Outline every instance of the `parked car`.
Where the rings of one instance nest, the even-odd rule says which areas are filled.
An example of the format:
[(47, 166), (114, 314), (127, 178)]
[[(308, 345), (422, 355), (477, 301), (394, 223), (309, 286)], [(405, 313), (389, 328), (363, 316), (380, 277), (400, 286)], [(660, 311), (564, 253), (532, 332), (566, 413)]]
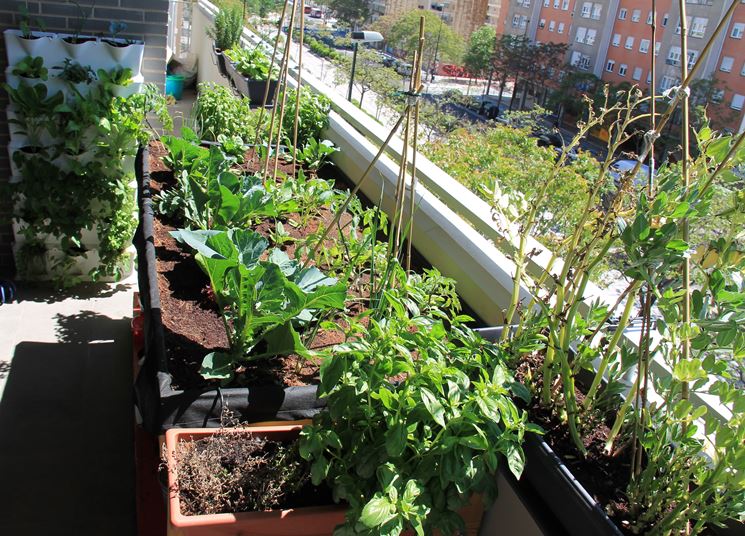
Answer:
[[(637, 160), (622, 159), (612, 163), (609, 170), (609, 174), (612, 178), (616, 187), (620, 186), (621, 178), (627, 173), (631, 172), (637, 164)], [(650, 176), (650, 170), (648, 166), (644, 164), (642, 164), (633, 180), (634, 188), (640, 188), (646, 186)]]

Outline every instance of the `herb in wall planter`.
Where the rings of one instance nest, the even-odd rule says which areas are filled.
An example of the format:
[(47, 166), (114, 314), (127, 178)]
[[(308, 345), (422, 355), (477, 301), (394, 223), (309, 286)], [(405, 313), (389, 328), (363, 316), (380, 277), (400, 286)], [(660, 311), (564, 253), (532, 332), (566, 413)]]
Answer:
[(47, 80), (48, 74), (48, 70), (44, 65), (44, 61), (42, 57), (28, 56), (12, 68), (12, 74), (23, 78), (28, 82), (33, 79)]

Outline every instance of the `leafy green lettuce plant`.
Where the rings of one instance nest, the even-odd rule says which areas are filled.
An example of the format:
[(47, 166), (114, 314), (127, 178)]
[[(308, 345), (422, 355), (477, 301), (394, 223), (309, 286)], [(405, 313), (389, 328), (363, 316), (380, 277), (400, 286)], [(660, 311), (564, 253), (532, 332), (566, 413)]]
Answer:
[(267, 80), (271, 76), (276, 76), (276, 69), (273, 69), (269, 58), (257, 47), (250, 49), (239, 47), (234, 47), (224, 52), (228, 59), (234, 64), (237, 71), (244, 77), (250, 80), (263, 81)]
[(343, 309), (346, 298), (346, 285), (325, 275), (315, 267), (301, 268), (298, 262), (290, 259), (284, 252), (275, 249), (268, 252), (267, 260), (259, 260), (268, 248), (268, 242), (255, 231), (238, 229), (194, 231), (183, 229), (172, 233), (174, 237), (196, 250), (196, 261), (208, 277), (223, 319), (230, 346), (229, 352), (212, 352), (204, 357), (201, 373), (206, 379), (218, 379), (228, 383), (233, 376), (235, 367), (238, 363), (293, 353), (303, 356), (309, 355), (294, 326), (310, 323), (316, 314), (333, 309)]

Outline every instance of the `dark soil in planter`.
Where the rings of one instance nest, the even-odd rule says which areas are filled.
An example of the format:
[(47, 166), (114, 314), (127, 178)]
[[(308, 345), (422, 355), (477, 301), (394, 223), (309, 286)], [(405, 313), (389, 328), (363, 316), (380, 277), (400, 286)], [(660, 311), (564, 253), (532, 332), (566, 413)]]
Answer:
[(332, 496), (327, 486), (315, 487), (310, 483), (310, 467), (298, 454), (298, 439), (288, 443), (259, 437), (245, 433), (218, 432), (211, 436), (179, 444), (174, 455), (177, 465), (178, 485), (181, 513), (185, 515), (198, 515), (273, 510), (326, 505), (332, 504)]
[[(626, 534), (633, 534), (624, 530), (630, 518), (628, 499), (625, 494), (630, 478), (631, 449), (627, 446), (618, 444), (613, 455), (608, 455), (605, 451), (605, 444), (616, 414), (601, 414), (593, 415), (583, 421), (588, 423), (587, 429), (580, 431), (587, 454), (584, 458), (573, 443), (567, 424), (557, 416), (555, 411), (540, 404), (540, 391), (534, 394), (532, 404), (527, 408), (531, 422), (540, 425), (546, 432), (543, 438), (587, 491), (606, 511), (615, 524)], [(528, 370), (540, 371), (543, 363), (544, 355), (534, 355), (527, 356), (518, 368), (517, 376), (522, 382)], [(578, 387), (576, 393), (578, 406), (582, 406), (585, 396)], [(542, 378), (539, 373), (532, 378), (537, 390), (542, 386)]]
[[(208, 278), (198, 266), (190, 250), (181, 247), (168, 233), (180, 227), (180, 222), (169, 221), (156, 214), (154, 224), (154, 238), (157, 260), (157, 267), (168, 368), (173, 377), (172, 388), (183, 390), (220, 385), (216, 382), (208, 382), (198, 373), (204, 356), (211, 351), (227, 350), (228, 342), (222, 320), (213, 297)], [(231, 387), (272, 384), (284, 386), (299, 386), (317, 383), (319, 364), (294, 355), (256, 361), (239, 368)], [(155, 194), (174, 184), (173, 175), (160, 160), (167, 151), (159, 144), (150, 144), (151, 183)], [(295, 238), (303, 238), (317, 231), (320, 224), (327, 225), (332, 219), (334, 214), (323, 208), (318, 217), (313, 217), (305, 228), (296, 228), (284, 222), (286, 231)], [(344, 342), (343, 331), (330, 331), (321, 329), (310, 347), (316, 349)], [(242, 167), (248, 171), (257, 171), (259, 164), (250, 150)], [(266, 237), (274, 225), (274, 221), (265, 221), (254, 229)], [(360, 304), (351, 302), (346, 307), (351, 314), (360, 314), (365, 310)], [(295, 243), (281, 248), (292, 258), (295, 253)], [(293, 165), (280, 162), (279, 169), (284, 172), (292, 172)], [(336, 187), (346, 189), (351, 186), (337, 181)], [(343, 217), (342, 226), (346, 223)]]
[(97, 41), (95, 37), (81, 37), (70, 36), (63, 38), (63, 41), (69, 44), (77, 45), (80, 44), (93, 41)]

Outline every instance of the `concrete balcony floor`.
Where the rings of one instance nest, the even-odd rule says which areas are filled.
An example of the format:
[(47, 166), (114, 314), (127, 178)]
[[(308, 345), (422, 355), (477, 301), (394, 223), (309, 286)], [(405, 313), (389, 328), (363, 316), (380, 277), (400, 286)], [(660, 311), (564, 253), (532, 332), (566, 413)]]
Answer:
[(118, 283), (82, 285), (64, 293), (23, 284), (18, 287), (18, 301), (0, 306), (0, 534), (31, 536), (135, 535), (136, 531), (135, 500), (135, 471), (133, 439), (132, 360), (130, 323), (136, 275)]

